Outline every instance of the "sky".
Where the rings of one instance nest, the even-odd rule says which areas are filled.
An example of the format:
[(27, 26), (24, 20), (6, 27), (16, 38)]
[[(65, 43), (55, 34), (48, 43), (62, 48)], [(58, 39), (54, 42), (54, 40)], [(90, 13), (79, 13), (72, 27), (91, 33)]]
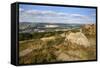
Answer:
[(19, 6), (19, 22), (30, 22), (35, 23), (33, 22), (38, 23), (74, 23), (85, 24), (96, 23), (96, 9), (94, 8), (85, 8), (71, 7), (65, 7), (53, 6), (49, 6), (35, 5), (21, 4)]

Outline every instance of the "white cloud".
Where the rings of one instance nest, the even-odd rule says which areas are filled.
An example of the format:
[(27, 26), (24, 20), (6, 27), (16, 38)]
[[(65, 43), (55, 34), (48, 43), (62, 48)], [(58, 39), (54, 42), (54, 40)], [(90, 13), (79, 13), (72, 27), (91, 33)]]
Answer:
[(39, 10), (27, 10), (26, 13), (35, 14), (40, 14), (49, 15), (53, 15), (64, 16), (68, 16), (68, 14), (66, 13), (58, 12), (52, 11), (48, 10), (50, 11), (42, 10), (43, 11)]
[(73, 17), (84, 19), (88, 19), (88, 16), (87, 16), (80, 14), (71, 14), (72, 18)]
[(47, 14), (51, 14), (56, 12), (51, 11), (47, 11), (35, 10), (27, 10), (26, 13), (35, 14), (35, 13), (38, 14), (36, 13)]
[(23, 11), (25, 12), (20, 12), (20, 16), (19, 14), (20, 20), (19, 18), (20, 22), (43, 22), (56, 23), (88, 23), (86, 22), (91, 21), (89, 20), (92, 19), (87, 16), (80, 14), (72, 14), (60, 12), (51, 11), (49, 10), (50, 11), (43, 10), (45, 11), (41, 10), (43, 11), (39, 10), (31, 10), (24, 11), (24, 9), (21, 9), (20, 7), (20, 11)]
[(85, 15), (77, 14), (71, 14), (71, 16), (80, 16), (80, 17)]
[(19, 8), (19, 11), (24, 11), (24, 9), (23, 8)]

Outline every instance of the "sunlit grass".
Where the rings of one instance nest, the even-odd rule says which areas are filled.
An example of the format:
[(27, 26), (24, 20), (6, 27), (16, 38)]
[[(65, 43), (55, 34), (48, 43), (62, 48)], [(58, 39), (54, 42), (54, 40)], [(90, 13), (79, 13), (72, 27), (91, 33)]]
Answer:
[[(96, 50), (95, 46), (97, 46), (93, 44), (92, 46), (85, 48), (87, 47), (76, 45), (78, 44), (73, 44), (67, 41), (65, 41), (65, 37), (61, 37), (60, 34), (65, 33), (67, 34), (69, 32), (65, 31), (67, 32), (55, 32), (51, 33), (53, 32), (39, 33), (41, 34), (37, 33), (36, 33), (32, 35), (32, 39), (23, 40), (19, 41), (19, 52), (20, 52), (28, 48), (32, 48), (33, 50), (29, 53), (24, 56), (20, 56), (22, 57), (19, 56), (19, 62), (20, 64), (24, 64), (37, 63), (43, 63), (52, 62), (63, 61), (60, 59), (59, 61), (59, 58), (58, 58), (60, 54), (62, 54), (63, 53), (70, 57), (66, 57), (70, 59), (64, 61), (68, 61), (83, 60), (89, 60), (96, 59)], [(43, 41), (40, 39), (46, 37), (50, 37), (53, 36), (56, 38), (52, 40), (47, 40)], [(95, 41), (96, 39), (94, 35), (90, 36), (89, 34), (84, 35), (89, 39), (91, 39)], [(79, 30), (73, 30), (73, 32), (77, 32)], [(90, 43), (92, 44), (91, 40)]]

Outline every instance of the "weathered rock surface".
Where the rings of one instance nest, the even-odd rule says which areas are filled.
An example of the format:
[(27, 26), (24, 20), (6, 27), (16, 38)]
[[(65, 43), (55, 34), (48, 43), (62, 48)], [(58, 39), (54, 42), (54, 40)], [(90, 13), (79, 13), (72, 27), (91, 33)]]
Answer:
[(85, 24), (87, 25), (83, 25), (82, 28), (82, 32), (89, 35), (95, 35), (96, 33), (96, 25), (94, 24)]
[(82, 33), (81, 32), (77, 32), (75, 33), (70, 33), (68, 36), (67, 34), (65, 41), (67, 42), (71, 42), (69, 43), (75, 44), (86, 47), (90, 46), (90, 43), (86, 36)]

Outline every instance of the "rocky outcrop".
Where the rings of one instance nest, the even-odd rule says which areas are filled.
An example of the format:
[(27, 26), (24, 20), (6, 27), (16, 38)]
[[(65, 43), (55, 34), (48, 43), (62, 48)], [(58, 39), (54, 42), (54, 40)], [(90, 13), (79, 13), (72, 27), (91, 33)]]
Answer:
[(45, 37), (40, 39), (43, 41), (55, 40), (57, 38), (53, 36), (50, 37)]
[(82, 26), (82, 32), (85, 34), (91, 35), (95, 35), (96, 33), (96, 25), (94, 24), (86, 24)]
[(75, 44), (86, 47), (90, 46), (90, 43), (86, 36), (82, 33), (81, 32), (77, 32), (75, 33), (70, 33), (70, 34), (66, 36), (65, 40), (68, 44), (69, 41), (70, 43)]

